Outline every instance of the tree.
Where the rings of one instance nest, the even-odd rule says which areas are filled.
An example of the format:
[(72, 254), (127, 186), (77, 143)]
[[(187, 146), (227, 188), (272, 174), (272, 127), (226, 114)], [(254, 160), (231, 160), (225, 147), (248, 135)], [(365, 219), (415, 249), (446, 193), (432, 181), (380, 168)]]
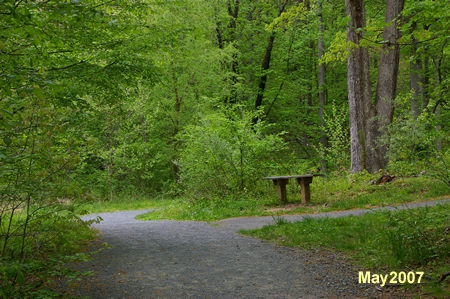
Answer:
[[(324, 117), (326, 102), (327, 93), (326, 84), (326, 73), (325, 64), (320, 62), (324, 54), (324, 34), (323, 5), (322, 0), (319, 0), (317, 4), (318, 24), (318, 37), (317, 41), (318, 55), (319, 64), (318, 69), (318, 74), (319, 106), (319, 111), (320, 123), (323, 128), (324, 125)], [(326, 149), (328, 145), (327, 137), (323, 132), (320, 138), (322, 148)], [(324, 158), (321, 162), (321, 167), (324, 172), (327, 172), (327, 162)]]
[[(268, 39), (264, 57), (261, 64), (261, 68), (262, 74), (259, 80), (257, 94), (255, 102), (255, 109), (258, 110), (262, 103), (267, 80), (267, 72), (270, 66), (273, 45), (275, 38), (275, 32), (272, 32)], [(285, 0), (281, 5), (278, 12), (278, 18), (283, 13), (288, 2), (289, 1)]]
[(369, 54), (368, 47), (363, 45), (366, 23), (364, 0), (346, 0), (346, 8), (347, 14), (350, 18), (347, 31), (347, 37), (351, 45), (351, 52), (348, 58), (348, 72), (347, 77), (350, 125), (351, 151), (351, 171), (355, 173), (365, 169), (370, 172), (374, 172), (386, 166), (387, 161), (386, 157), (387, 145), (382, 146), (378, 144), (378, 140), (385, 131), (386, 126), (392, 122), (394, 107), (393, 102), (396, 92), (399, 58), (399, 46), (397, 42), (400, 36), (398, 22), (404, 4), (404, 0), (386, 0), (385, 23), (379, 65), (377, 87), (374, 101), (372, 101), (372, 94), (370, 77)]

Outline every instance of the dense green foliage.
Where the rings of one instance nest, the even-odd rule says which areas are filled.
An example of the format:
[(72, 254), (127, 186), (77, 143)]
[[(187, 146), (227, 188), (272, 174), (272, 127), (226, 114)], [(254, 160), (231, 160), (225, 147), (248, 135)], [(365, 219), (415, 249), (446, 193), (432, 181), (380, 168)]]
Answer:
[[(346, 78), (348, 50), (354, 46), (346, 41), (345, 33), (348, 21), (343, 1), (235, 0), (112, 0), (54, 0), (44, 1), (0, 0), (0, 261), (4, 264), (44, 259), (33, 246), (52, 253), (51, 234), (55, 223), (80, 226), (79, 234), (84, 235), (83, 225), (71, 211), (72, 203), (159, 196), (164, 197), (179, 196), (188, 216), (195, 209), (200, 216), (190, 218), (207, 219), (261, 212), (256, 200), (271, 205), (273, 192), (260, 180), (261, 176), (296, 174), (321, 171), (331, 175), (347, 171), (350, 164), (349, 127)], [(397, 195), (404, 200), (428, 198), (448, 193), (449, 180), (448, 111), (448, 6), (445, 0), (407, 1), (401, 17), (400, 59), (394, 119), (379, 144), (388, 146), (390, 163), (385, 171), (400, 175), (425, 175), (433, 186), (423, 197)], [(367, 23), (365, 45), (371, 53), (371, 79), (376, 82), (384, 26), (384, 1), (366, 1)], [(318, 187), (318, 205), (329, 201), (326, 197), (340, 192), (349, 197), (347, 203), (340, 202), (341, 208), (361, 205), (362, 197), (352, 197), (350, 190), (322, 191)], [(0, 276), (10, 278), (12, 288), (20, 284), (7, 268), (1, 266)], [(422, 192), (424, 187), (398, 186), (404, 193)], [(319, 63), (325, 66), (324, 80), (319, 83)], [(216, 212), (201, 214), (209, 209), (228, 210), (219, 217)], [(324, 45), (325, 55), (318, 59), (319, 40)], [(414, 73), (421, 83), (411, 89), (413, 80)]]
[[(81, 276), (89, 273), (80, 273), (66, 267), (70, 263), (88, 260), (90, 256), (82, 251), (87, 245), (86, 241), (94, 238), (95, 234), (88, 226), (93, 222), (82, 222), (75, 214), (52, 206), (52, 208), (40, 209), (30, 220), (27, 230), (27, 235), (16, 238), (11, 236), (7, 247), (8, 251), (0, 261), (0, 298), (45, 298), (58, 296), (56, 292), (51, 288), (55, 282), (63, 278), (69, 281), (76, 280)], [(11, 221), (14, 228), (22, 227), (25, 215), (17, 213)], [(2, 248), (5, 248), (5, 240), (1, 241)], [(15, 258), (20, 252), (22, 256), (20, 259)], [(24, 243), (22, 243), (22, 237), (26, 237)]]
[(253, 115), (242, 116), (235, 120), (225, 115), (213, 114), (203, 118), (197, 126), (188, 127), (181, 139), (185, 146), (180, 153), (180, 184), (195, 195), (221, 195), (225, 197), (229, 194), (235, 194), (240, 191), (255, 189), (256, 185), (260, 182), (260, 178), (266, 175), (280, 171), (280, 163), (276, 157), (284, 148), (284, 143), (281, 137), (277, 136), (264, 134), (264, 127), (262, 122), (252, 126)]

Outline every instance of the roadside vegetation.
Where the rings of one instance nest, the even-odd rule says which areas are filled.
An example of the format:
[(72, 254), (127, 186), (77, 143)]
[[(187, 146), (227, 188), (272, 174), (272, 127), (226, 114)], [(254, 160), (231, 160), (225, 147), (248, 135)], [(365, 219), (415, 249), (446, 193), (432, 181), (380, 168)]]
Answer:
[(432, 177), (399, 177), (390, 182), (378, 185), (374, 183), (381, 175), (360, 174), (356, 175), (344, 175), (325, 178), (320, 177), (314, 178), (311, 188), (311, 202), (307, 205), (301, 205), (300, 188), (294, 180), (288, 186), (288, 205), (280, 205), (277, 193), (271, 181), (259, 183), (260, 194), (237, 194), (233, 196), (211, 199), (187, 198), (183, 197), (165, 202), (156, 210), (136, 217), (137, 219), (146, 220), (167, 219), (212, 221), (231, 217), (246, 216), (254, 216), (316, 213), (361, 208), (368, 208), (412, 202), (446, 198), (450, 197), (448, 185)]
[(151, 198), (147, 196), (137, 197), (138, 198), (130, 197), (120, 197), (112, 201), (106, 200), (96, 200), (88, 202), (81, 201), (76, 204), (76, 209), (77, 213), (81, 215), (88, 214), (108, 212), (112, 212), (130, 210), (156, 209), (163, 208), (171, 204), (176, 200), (172, 199), (162, 198)]
[[(424, 271), (423, 284), (412, 286), (416, 294), (425, 294), (444, 298), (450, 296), (450, 282), (445, 277), (450, 271), (450, 221), (449, 216), (450, 204), (438, 205), (438, 206), (397, 211), (387, 211), (372, 213), (361, 216), (352, 216), (336, 218), (307, 218), (300, 222), (290, 223), (280, 218), (276, 225), (267, 226), (256, 230), (241, 231), (243, 234), (271, 241), (282, 245), (293, 246), (306, 249), (315, 248), (340, 251), (350, 257), (358, 264), (355, 268), (362, 271), (369, 270), (373, 273), (379, 273), (388, 274), (392, 271)], [(417, 292), (420, 286), (421, 291)]]
[[(96, 232), (88, 226), (94, 221), (82, 222), (72, 208), (53, 205), (39, 210), (33, 208), (34, 214), (32, 219), (28, 218), (24, 211), (18, 211), (9, 219), (2, 222), (1, 231), (9, 233), (8, 237), (0, 240), (1, 257), (0, 262), (0, 298), (52, 298), (58, 296), (58, 292), (53, 290), (54, 282), (63, 279), (68, 283), (88, 274), (70, 270), (66, 265), (74, 262), (85, 261), (90, 258), (90, 254), (84, 252), (88, 242), (96, 237)], [(24, 226), (27, 219), (26, 233), (24, 233)]]

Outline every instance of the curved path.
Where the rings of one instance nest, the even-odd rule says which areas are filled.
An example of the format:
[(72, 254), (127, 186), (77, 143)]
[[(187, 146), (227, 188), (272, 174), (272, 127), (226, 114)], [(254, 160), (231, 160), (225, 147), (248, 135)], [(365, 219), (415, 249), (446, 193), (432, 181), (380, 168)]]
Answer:
[[(107, 242), (110, 247), (96, 254), (95, 259), (80, 266), (83, 270), (91, 270), (95, 273), (68, 290), (71, 295), (84, 296), (91, 298), (333, 298), (364, 298), (394, 295), (388, 292), (397, 291), (386, 287), (381, 291), (374, 286), (357, 284), (358, 269), (354, 268), (342, 257), (335, 253), (303, 250), (284, 247), (236, 234), (235, 229), (259, 227), (272, 221), (273, 217), (250, 217), (219, 221), (214, 226), (205, 222), (183, 221), (138, 221), (133, 217), (151, 210), (142, 210), (90, 215), (88, 219), (99, 215), (104, 219), (101, 223), (93, 225), (101, 232), (100, 242)], [(334, 212), (327, 216), (345, 216), (349, 212)], [(283, 216), (290, 221), (298, 220), (299, 215)], [(445, 202), (437, 201), (432, 204)]]

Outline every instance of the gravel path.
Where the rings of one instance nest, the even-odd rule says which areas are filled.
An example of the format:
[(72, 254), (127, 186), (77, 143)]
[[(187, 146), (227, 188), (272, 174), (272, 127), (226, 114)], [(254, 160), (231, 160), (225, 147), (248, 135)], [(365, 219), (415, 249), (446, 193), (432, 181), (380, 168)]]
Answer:
[[(270, 217), (249, 217), (223, 220), (211, 225), (205, 222), (183, 221), (140, 221), (133, 219), (137, 215), (151, 210), (141, 210), (91, 215), (87, 219), (100, 215), (104, 221), (93, 226), (101, 232), (100, 242), (107, 242), (111, 247), (96, 254), (93, 261), (78, 266), (85, 270), (91, 270), (95, 273), (68, 290), (69, 294), (94, 298), (360, 298), (402, 296), (397, 289), (385, 288), (381, 291), (374, 286), (357, 284), (357, 270), (341, 256), (335, 253), (303, 250), (279, 246), (259, 240), (239, 235), (233, 232), (238, 229), (260, 227), (274, 220)], [(349, 213), (362, 213), (366, 211), (356, 211), (328, 213), (328, 216), (343, 216)], [(300, 220), (299, 216), (283, 216), (290, 221)]]
[(334, 218), (348, 216), (357, 216), (382, 210), (398, 210), (422, 207), (432, 206), (445, 203), (450, 202), (450, 199), (439, 200), (422, 202), (411, 203), (368, 209), (357, 209), (351, 210), (330, 212), (315, 214), (289, 215), (277, 216), (249, 217), (238, 217), (221, 220), (216, 222), (217, 225), (236, 231), (241, 230), (255, 229), (260, 228), (266, 225), (274, 224), (278, 217), (290, 222), (302, 221), (305, 217), (316, 218), (323, 218), (327, 217)]

